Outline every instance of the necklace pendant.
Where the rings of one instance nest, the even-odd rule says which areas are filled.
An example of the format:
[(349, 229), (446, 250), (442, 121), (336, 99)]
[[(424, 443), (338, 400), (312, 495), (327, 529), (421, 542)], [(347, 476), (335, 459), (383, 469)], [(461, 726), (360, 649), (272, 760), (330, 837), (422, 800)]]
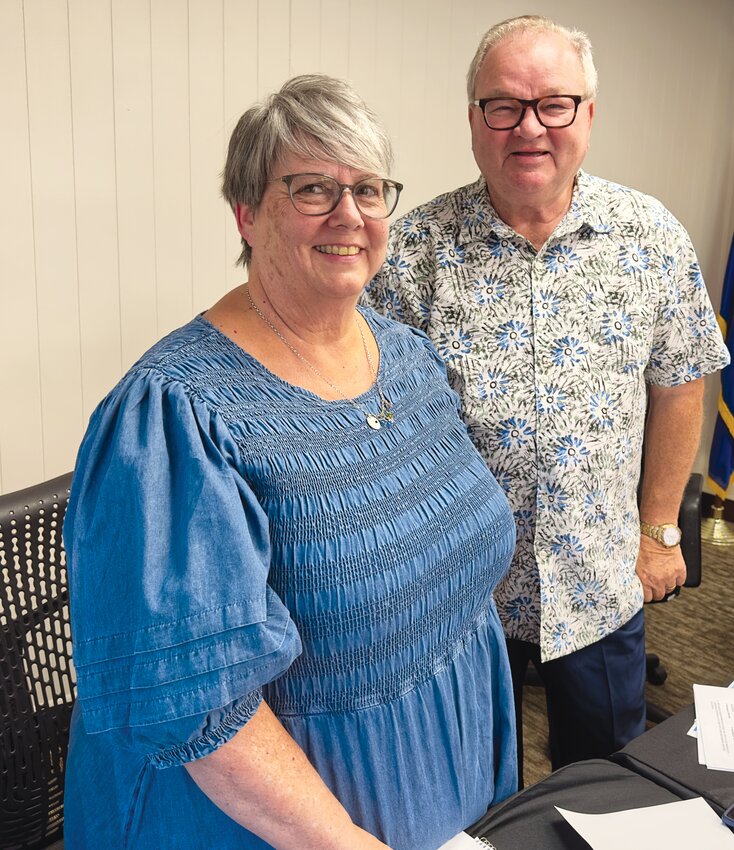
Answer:
[(366, 414), (366, 421), (368, 426), (374, 430), (381, 430), (381, 425), (378, 417), (372, 414)]

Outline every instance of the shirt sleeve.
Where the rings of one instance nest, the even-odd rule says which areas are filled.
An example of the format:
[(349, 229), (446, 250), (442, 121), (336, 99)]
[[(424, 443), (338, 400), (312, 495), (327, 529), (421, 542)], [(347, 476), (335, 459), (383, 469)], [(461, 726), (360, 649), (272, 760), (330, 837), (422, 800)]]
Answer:
[(650, 360), (645, 372), (645, 378), (648, 383), (664, 386), (677, 386), (723, 368), (730, 360), (704, 282), (694, 248), (687, 233), (680, 223), (665, 211), (668, 226), (666, 232), (667, 252), (663, 258), (660, 291)]
[(270, 544), (267, 518), (246, 480), (238, 473), (238, 448), (220, 417), (182, 386), (152, 371), (128, 375), (94, 413), (79, 453), (64, 530), (68, 562), (74, 663), (77, 671), (79, 701), (85, 732), (113, 734), (118, 743), (149, 757), (159, 767), (204, 756), (233, 736), (255, 712), (260, 702), (260, 687), (281, 675), (300, 652), (300, 638), (286, 608), (268, 585)]

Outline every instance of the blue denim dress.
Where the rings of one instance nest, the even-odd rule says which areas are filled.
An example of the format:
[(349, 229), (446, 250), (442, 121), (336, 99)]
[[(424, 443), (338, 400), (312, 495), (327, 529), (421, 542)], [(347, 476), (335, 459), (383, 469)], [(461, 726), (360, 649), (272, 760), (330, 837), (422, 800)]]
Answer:
[[(361, 411), (345, 401), (326, 401), (275, 376), (200, 316), (164, 339), (143, 356), (95, 411), (80, 450), (64, 532), (68, 556), (73, 645), (78, 684), (66, 778), (66, 843), (69, 848), (263, 849), (269, 846), (222, 813), (194, 784), (182, 764), (209, 754), (232, 738), (265, 699), (355, 821), (396, 850), (433, 850), (515, 790), (516, 764), (512, 691), (504, 640), (491, 594), (508, 567), (514, 543), (514, 526), (507, 500), (467, 436), (440, 359), (423, 334), (363, 310), (381, 349), (379, 381), (395, 412), (395, 421), (372, 431)], [(366, 410), (380, 410), (374, 388), (356, 400)]]

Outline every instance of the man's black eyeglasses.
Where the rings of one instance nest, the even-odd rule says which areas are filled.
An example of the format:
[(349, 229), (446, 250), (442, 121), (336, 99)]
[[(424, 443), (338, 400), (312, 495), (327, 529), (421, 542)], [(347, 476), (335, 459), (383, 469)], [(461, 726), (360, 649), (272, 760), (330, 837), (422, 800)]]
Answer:
[(471, 102), (482, 110), (485, 123), (490, 130), (510, 130), (520, 125), (524, 119), (527, 109), (531, 108), (540, 124), (547, 128), (562, 128), (572, 125), (577, 114), (579, 104), (585, 99), (582, 95), (551, 95), (530, 100), (498, 97), (475, 100)]

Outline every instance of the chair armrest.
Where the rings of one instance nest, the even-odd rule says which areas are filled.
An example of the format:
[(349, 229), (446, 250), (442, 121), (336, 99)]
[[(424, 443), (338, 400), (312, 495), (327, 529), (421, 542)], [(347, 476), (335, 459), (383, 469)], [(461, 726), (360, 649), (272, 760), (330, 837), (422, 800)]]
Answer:
[(703, 481), (703, 475), (694, 472), (690, 477), (684, 492), (679, 514), (678, 524), (682, 531), (681, 548), (684, 560), (687, 568), (686, 587), (698, 587), (701, 582), (701, 500)]

